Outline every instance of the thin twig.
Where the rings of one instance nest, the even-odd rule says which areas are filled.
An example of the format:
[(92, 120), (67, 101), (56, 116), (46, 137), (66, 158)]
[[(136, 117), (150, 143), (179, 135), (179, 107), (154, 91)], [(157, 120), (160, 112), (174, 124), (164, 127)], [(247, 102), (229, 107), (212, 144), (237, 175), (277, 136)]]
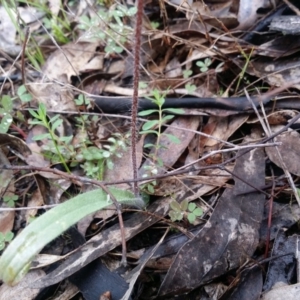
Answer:
[(30, 31), (30, 27), (27, 27), (26, 29), (25, 36), (22, 49), (21, 64), (21, 68), (22, 82), (25, 87), (26, 82), (25, 69), (25, 61), (26, 47), (28, 42)]
[[(133, 94), (133, 98), (131, 112), (131, 118), (132, 116), (131, 125), (131, 154), (133, 174), (133, 179), (138, 179), (138, 172), (136, 152), (136, 146), (137, 140), (136, 136), (137, 130), (137, 119), (139, 100), (138, 96), (139, 78), (140, 53), (141, 43), (142, 18), (143, 14), (143, 0), (137, 0), (137, 10), (135, 30), (134, 56), (134, 71)], [(138, 197), (139, 193), (138, 183), (136, 180), (133, 185), (133, 190), (136, 197)]]

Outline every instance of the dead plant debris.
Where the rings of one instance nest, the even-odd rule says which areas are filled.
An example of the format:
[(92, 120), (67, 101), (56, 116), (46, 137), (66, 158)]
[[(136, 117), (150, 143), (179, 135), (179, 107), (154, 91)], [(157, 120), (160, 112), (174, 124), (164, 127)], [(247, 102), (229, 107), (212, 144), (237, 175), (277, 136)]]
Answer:
[[(143, 1), (143, 24), (137, 24), (137, 9), (132, 1), (51, 1), (1, 1), (0, 14), (1, 95), (0, 100), (0, 272), (1, 279), (0, 299), (176, 299), (280, 299), (298, 299), (299, 280), (299, 235), (300, 203), (299, 182), (300, 166), (299, 143), (300, 95), (300, 42), (299, 1), (291, 0), (256, 1), (174, 0)], [(100, 211), (89, 209), (85, 217), (75, 224), (70, 221), (71, 208), (59, 222), (54, 218), (37, 232), (31, 232), (30, 241), (16, 249), (13, 242), (39, 219), (81, 195), (89, 195), (100, 186), (103, 204)], [(139, 98), (137, 132), (130, 132), (134, 73), (139, 70)], [(20, 262), (31, 253), (28, 274), (24, 277), (16, 262), (5, 261), (7, 248)], [(134, 26), (141, 26), (140, 66), (135, 70), (134, 55), (136, 38)], [(57, 237), (50, 242), (34, 241), (35, 236), (48, 236), (53, 229), (58, 231)], [(133, 193), (133, 171), (138, 173), (139, 195)], [(131, 165), (132, 150), (136, 153), (137, 170)], [(111, 191), (127, 192), (126, 200)], [(130, 135), (138, 139), (135, 148), (130, 143)], [(120, 209), (115, 200), (126, 203)], [(43, 246), (35, 249), (35, 243)]]

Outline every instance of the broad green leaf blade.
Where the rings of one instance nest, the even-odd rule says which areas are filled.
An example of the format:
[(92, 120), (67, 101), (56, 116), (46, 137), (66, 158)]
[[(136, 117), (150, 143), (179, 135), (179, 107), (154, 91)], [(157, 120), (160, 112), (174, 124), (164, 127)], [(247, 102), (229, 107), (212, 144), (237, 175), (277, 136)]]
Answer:
[(176, 108), (167, 108), (165, 109), (161, 110), (165, 112), (165, 111), (176, 114), (183, 114), (186, 112), (182, 109)]
[(3, 116), (1, 120), (0, 118), (0, 133), (7, 133), (7, 131), (8, 131), (11, 124), (13, 120), (12, 116), (9, 114), (7, 114)]
[(172, 115), (167, 115), (163, 117), (161, 121), (161, 123), (165, 123), (164, 122), (172, 119), (175, 117)]
[(158, 112), (158, 110), (154, 109), (150, 109), (152, 110), (147, 110), (139, 112), (138, 115), (141, 116), (146, 116), (152, 114), (156, 112)]
[(193, 212), (196, 208), (196, 204), (194, 203), (189, 203), (188, 208), (190, 212)]
[(152, 129), (153, 127), (159, 123), (159, 121), (157, 120), (150, 120), (143, 124), (142, 129), (144, 131)]
[(175, 136), (171, 134), (162, 133), (167, 136), (172, 143), (179, 144), (181, 143), (181, 140)]
[[(96, 211), (104, 208), (112, 204), (107, 194), (101, 189), (97, 189), (92, 191), (81, 194), (67, 201), (48, 211), (44, 214), (36, 219), (25, 228), (9, 245), (0, 258), (0, 278), (6, 283), (10, 285), (16, 284), (25, 274), (28, 270), (31, 262), (36, 254), (37, 254), (50, 242), (61, 234), (71, 226), (87, 215)], [(121, 190), (114, 188), (109, 188), (110, 191), (119, 202), (126, 203), (131, 201), (136, 198), (131, 192)]]
[(174, 211), (181, 212), (181, 207), (179, 203), (175, 200), (171, 202), (170, 205), (170, 206)]

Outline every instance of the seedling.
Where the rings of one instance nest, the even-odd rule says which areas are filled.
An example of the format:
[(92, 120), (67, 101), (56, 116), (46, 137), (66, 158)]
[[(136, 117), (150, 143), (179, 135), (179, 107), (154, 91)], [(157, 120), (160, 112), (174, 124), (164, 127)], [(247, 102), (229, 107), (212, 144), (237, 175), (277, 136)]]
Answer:
[[(153, 98), (148, 99), (157, 105), (157, 109), (152, 109), (143, 111), (139, 113), (139, 116), (146, 116), (155, 113), (158, 115), (158, 119), (150, 120), (144, 123), (140, 132), (140, 134), (156, 134), (156, 144), (149, 143), (144, 145), (145, 148), (150, 148), (155, 150), (149, 154), (149, 158), (152, 162), (151, 166), (146, 167), (147, 172), (151, 176), (158, 174), (158, 168), (163, 167), (163, 162), (158, 156), (158, 150), (162, 147), (160, 143), (161, 138), (163, 134), (164, 134), (174, 143), (180, 144), (180, 140), (176, 137), (170, 134), (166, 134), (162, 132), (162, 128), (163, 124), (172, 119), (173, 119), (174, 115), (164, 114), (169, 112), (177, 114), (182, 114), (184, 111), (181, 109), (169, 108), (163, 109), (162, 107), (165, 101), (164, 96), (157, 90), (153, 90), (152, 93)], [(154, 188), (155, 182), (147, 183), (147, 188), (150, 193), (154, 193)], [(147, 174), (143, 177), (149, 176)]]
[(85, 39), (96, 40), (100, 40), (105, 42), (105, 49), (104, 49), (107, 54), (116, 53), (121, 53), (123, 50), (123, 46), (127, 42), (127, 38), (132, 32), (132, 28), (125, 25), (121, 18), (128, 17), (133, 17), (136, 13), (136, 7), (127, 8), (126, 6), (119, 4), (117, 6), (113, 6), (108, 11), (105, 7), (101, 7), (98, 11), (96, 17), (81, 16), (80, 20), (80, 24), (78, 27), (84, 31), (85, 33), (83, 37)]
[[(0, 99), (0, 133), (7, 133), (13, 120), (13, 112), (14, 114), (13, 107), (13, 102), (16, 98), (17, 97), (12, 97), (8, 95), (3, 95)], [(18, 88), (17, 93), (18, 97), (19, 97), (22, 102), (22, 103), (26, 103), (30, 101), (32, 98), (30, 94), (27, 91), (24, 85), (22, 85)], [(20, 118), (20, 113), (19, 116)]]
[[(43, 126), (47, 129), (47, 133), (36, 135), (33, 139), (37, 141), (42, 141), (46, 142), (42, 146), (43, 154), (50, 160), (52, 164), (61, 163), (69, 173), (70, 171), (68, 164), (70, 161), (70, 166), (73, 167), (79, 164), (84, 170), (86, 175), (95, 179), (102, 180), (104, 171), (106, 167), (112, 169), (114, 165), (113, 160), (113, 156), (121, 157), (127, 146), (125, 142), (129, 135), (123, 136), (117, 132), (107, 139), (107, 143), (101, 148), (92, 145), (88, 138), (83, 138), (75, 147), (71, 143), (73, 136), (57, 136), (56, 131), (57, 127), (61, 125), (63, 121), (58, 114), (48, 119), (45, 105), (41, 103), (36, 111), (32, 110), (29, 110), (30, 114), (36, 119), (31, 120), (30, 124)], [(84, 120), (78, 119), (81, 123), (82, 128), (84, 125)]]
[(0, 133), (7, 133), (11, 124), (13, 120), (12, 114), (13, 110), (13, 103), (12, 105), (13, 100), (10, 96), (6, 95), (5, 95), (0, 98), (0, 115), (1, 119), (0, 124)]
[(182, 221), (180, 220), (186, 219), (190, 222), (188, 223), (194, 224), (196, 220), (196, 218), (201, 216), (203, 215), (203, 211), (201, 208), (197, 207), (195, 203), (189, 203), (188, 200), (183, 200), (180, 204), (175, 200), (173, 200), (170, 204), (171, 211), (170, 209), (169, 215), (171, 219), (173, 222), (178, 221)]
[[(33, 138), (34, 140), (39, 141), (46, 139), (49, 141), (49, 145), (44, 145), (44, 150), (48, 151), (48, 152), (53, 154), (51, 160), (55, 163), (62, 163), (66, 171), (70, 174), (70, 170), (67, 164), (67, 160), (70, 159), (70, 153), (73, 149), (71, 145), (69, 145), (72, 138), (72, 136), (66, 137), (60, 137), (56, 135), (55, 130), (61, 125), (63, 121), (58, 114), (50, 118), (48, 118), (46, 110), (46, 106), (42, 103), (40, 103), (38, 108), (36, 111), (29, 109), (30, 114), (36, 119), (31, 120), (30, 124), (43, 126), (47, 129), (48, 133), (38, 135)], [(68, 152), (66, 146), (68, 145)]]
[(7, 205), (11, 207), (15, 207), (15, 203), (18, 199), (19, 197), (16, 195), (5, 195), (4, 197), (3, 195), (3, 200)]
[(205, 58), (205, 60), (203, 61), (197, 61), (196, 64), (200, 69), (201, 72), (203, 73), (207, 71), (208, 71), (209, 67), (212, 63), (211, 59), (209, 58)]

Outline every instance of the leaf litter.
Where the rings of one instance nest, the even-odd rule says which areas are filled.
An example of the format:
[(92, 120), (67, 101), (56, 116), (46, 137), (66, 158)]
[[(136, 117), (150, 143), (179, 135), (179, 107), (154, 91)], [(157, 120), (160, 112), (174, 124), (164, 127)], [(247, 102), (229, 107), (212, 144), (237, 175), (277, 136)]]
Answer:
[[(50, 285), (57, 285), (56, 292), (47, 291), (47, 296), (58, 300), (60, 292), (67, 299), (107, 299), (105, 292), (109, 291), (113, 299), (172, 299), (176, 296), (191, 299), (275, 299), (284, 293), (286, 299), (294, 299), (299, 279), (297, 275), (299, 209), (298, 205), (299, 147), (298, 121), (288, 124), (300, 115), (298, 66), (299, 36), (295, 30), (280, 31), (274, 24), (282, 20), (281, 14), (295, 16), (299, 5), (296, 1), (223, 1), (219, 3), (207, 0), (203, 2), (145, 2), (140, 73), (145, 86), (139, 94), (150, 96), (153, 90), (159, 89), (165, 98), (203, 98), (238, 97), (245, 102), (245, 110), (222, 106), (184, 107), (182, 115), (171, 118), (163, 125), (159, 148), (155, 149), (155, 136), (150, 133), (139, 138), (138, 144), (140, 187), (150, 195), (150, 203), (144, 210), (134, 205), (123, 208), (124, 225), (127, 244), (127, 268), (120, 272), (120, 248), (122, 237), (114, 207), (88, 216), (42, 250), (33, 262), (31, 271), (19, 284), (33, 290), (26, 299), (34, 299)], [(1, 160), (1, 204), (0, 227), (3, 234), (11, 232), (17, 235), (23, 227), (48, 209), (74, 196), (95, 188), (86, 174), (95, 174), (97, 180), (127, 189), (132, 189), (131, 175), (130, 144), (122, 153), (110, 140), (116, 133), (125, 136), (130, 126), (129, 112), (117, 115), (122, 98), (117, 98), (115, 113), (103, 114), (97, 109), (102, 97), (127, 97), (132, 94), (133, 61), (131, 54), (134, 44), (132, 36), (135, 20), (130, 11), (118, 3), (95, 3), (93, 7), (82, 0), (70, 7), (51, 0), (51, 18), (47, 21), (41, 5), (39, 10), (16, 3), (20, 20), (15, 23), (10, 20), (16, 16), (6, 4), (1, 7), (1, 25), (6, 26), (0, 49), (3, 57), (1, 67), (2, 96), (8, 94), (13, 104), (13, 120), (7, 132), (4, 125), (0, 134)], [(31, 138), (42, 134), (37, 126), (30, 126), (28, 107), (36, 107), (41, 103), (46, 105), (48, 119), (58, 114), (61, 118), (61, 127), (54, 130), (61, 151), (68, 149), (68, 163), (72, 173), (64, 178), (60, 170), (66, 171), (43, 151), (48, 141), (37, 141)], [(173, 200), (179, 203), (187, 201), (203, 211), (203, 215), (190, 223), (184, 206), (178, 206), (183, 219), (175, 221), (170, 220)], [(251, 98), (242, 95), (261, 95), (270, 92), (277, 95), (256, 111), (251, 110)], [(33, 29), (26, 45), (25, 63), (20, 56), (25, 38), (16, 34), (21, 24), (27, 24)], [(27, 106), (16, 91), (23, 83), (32, 98)], [(84, 149), (98, 149), (98, 159), (83, 160)], [(19, 294), (18, 288), (3, 284), (0, 288), (12, 298)], [(1, 99), (1, 119), (5, 120), (5, 106)], [(156, 120), (157, 115), (150, 115), (147, 120)], [(141, 118), (138, 124), (139, 129), (146, 120)], [(147, 143), (153, 145), (152, 149), (142, 147)], [(21, 167), (34, 166), (31, 172)], [(66, 136), (71, 137), (71, 142), (66, 142)], [(8, 239), (0, 242), (7, 246)], [(37, 276), (33, 283), (30, 276)]]

